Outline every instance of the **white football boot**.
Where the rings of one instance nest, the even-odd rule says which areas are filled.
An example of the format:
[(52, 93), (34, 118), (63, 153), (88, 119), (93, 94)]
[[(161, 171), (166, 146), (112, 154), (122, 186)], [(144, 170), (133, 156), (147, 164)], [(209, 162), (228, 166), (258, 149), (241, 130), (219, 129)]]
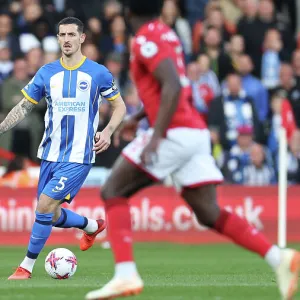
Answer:
[(141, 293), (143, 289), (144, 285), (142, 279), (137, 275), (130, 278), (121, 278), (115, 277), (104, 286), (100, 289), (92, 291), (87, 294), (85, 298), (87, 300), (109, 300), (114, 299), (120, 297), (124, 297), (137, 295)]
[(298, 278), (300, 267), (300, 253), (295, 250), (289, 249), (282, 249), (281, 252), (281, 262), (276, 270), (277, 282), (281, 296), (282, 296), (282, 300), (291, 300), (297, 291), (298, 285)]

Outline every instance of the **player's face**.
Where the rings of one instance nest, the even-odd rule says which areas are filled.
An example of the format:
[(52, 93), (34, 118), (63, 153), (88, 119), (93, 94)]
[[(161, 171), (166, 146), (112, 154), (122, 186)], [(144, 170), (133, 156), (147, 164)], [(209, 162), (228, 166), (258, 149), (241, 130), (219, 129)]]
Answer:
[(60, 25), (58, 35), (57, 35), (61, 50), (65, 56), (70, 56), (75, 53), (81, 49), (81, 44), (84, 42), (85, 38), (85, 34), (83, 33), (78, 32), (78, 28), (77, 25), (73, 24), (69, 24), (65, 25)]

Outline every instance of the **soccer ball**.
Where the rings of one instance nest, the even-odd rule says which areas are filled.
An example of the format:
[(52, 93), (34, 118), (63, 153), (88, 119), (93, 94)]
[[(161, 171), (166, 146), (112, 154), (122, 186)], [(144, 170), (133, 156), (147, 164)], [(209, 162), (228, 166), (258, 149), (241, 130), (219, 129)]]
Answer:
[(46, 271), (52, 278), (57, 279), (67, 279), (74, 275), (76, 271), (77, 267), (77, 261), (76, 257), (70, 250), (63, 248), (59, 248), (52, 250), (47, 256), (45, 260), (45, 269)]

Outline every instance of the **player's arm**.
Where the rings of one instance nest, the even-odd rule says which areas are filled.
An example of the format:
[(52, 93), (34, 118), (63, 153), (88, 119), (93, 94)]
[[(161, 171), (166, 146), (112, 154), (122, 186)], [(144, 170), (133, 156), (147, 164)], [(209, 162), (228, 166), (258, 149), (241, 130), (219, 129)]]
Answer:
[(161, 96), (160, 105), (156, 121), (154, 128), (154, 138), (161, 138), (164, 136), (173, 116), (177, 108), (180, 96), (181, 89), (181, 85), (177, 70), (175, 65), (172, 59), (168, 58), (160, 63), (153, 73), (155, 77), (159, 82), (161, 86)]
[(45, 93), (44, 86), (43, 73), (44, 71), (42, 66), (38, 71), (32, 79), (21, 91), (24, 96), (24, 98), (9, 112), (7, 116), (4, 120), (0, 125), (0, 135), (11, 129), (27, 117), (27, 116), (32, 110), (35, 105), (39, 103), (40, 100), (44, 97)]
[(107, 133), (110, 137), (116, 130), (120, 125), (124, 118), (126, 114), (126, 107), (124, 102), (121, 96), (119, 96), (114, 100), (109, 102), (112, 108), (112, 114), (111, 118), (109, 122), (103, 131), (107, 132)]
[(97, 132), (95, 136), (95, 144), (93, 150), (97, 154), (107, 150), (111, 143), (111, 137), (123, 120), (125, 116), (126, 112), (126, 108), (125, 104), (115, 83), (115, 81), (111, 73), (104, 66), (99, 74), (98, 80), (100, 87), (101, 96), (109, 102), (112, 108), (112, 113), (111, 118), (109, 122), (102, 132)]
[(126, 107), (124, 102), (120, 94), (113, 101), (109, 101), (110, 104), (112, 108), (112, 113), (111, 118), (109, 122), (102, 132), (97, 132), (95, 138), (95, 142), (96, 142), (93, 149), (98, 154), (106, 150), (107, 150), (111, 143), (111, 137), (112, 135), (120, 125), (122, 122), (126, 114)]
[(130, 141), (133, 140), (136, 134), (137, 128), (138, 130), (139, 121), (146, 117), (146, 112), (145, 114), (144, 108), (141, 108), (135, 115), (129, 116), (124, 120), (115, 132), (113, 136), (113, 142), (115, 147), (120, 147), (121, 137), (126, 141)]
[(161, 140), (164, 136), (170, 123), (173, 116), (177, 108), (180, 96), (181, 89), (181, 85), (180, 81), (174, 62), (170, 58), (166, 58), (160, 62), (156, 68), (153, 73), (155, 77), (159, 82), (161, 86), (161, 96), (160, 105), (156, 121), (154, 127), (154, 132), (152, 137), (148, 144), (144, 149), (141, 155), (141, 161), (145, 164), (151, 164), (156, 158), (156, 152), (159, 144)]
[(0, 125), (0, 135), (13, 128), (14, 127), (28, 116), (32, 110), (35, 105), (35, 104), (29, 101), (24, 97), (8, 114), (4, 120)]

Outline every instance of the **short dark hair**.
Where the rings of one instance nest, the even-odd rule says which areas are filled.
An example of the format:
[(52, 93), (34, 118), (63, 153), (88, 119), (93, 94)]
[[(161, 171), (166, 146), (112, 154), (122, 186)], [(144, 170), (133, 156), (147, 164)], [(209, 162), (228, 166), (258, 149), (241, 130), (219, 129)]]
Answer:
[(129, 9), (130, 12), (137, 16), (148, 16), (150, 17), (159, 16), (161, 12), (163, 4), (163, 0), (127, 0), (127, 5)]
[(59, 33), (59, 29), (60, 25), (64, 25), (73, 24), (77, 25), (78, 28), (77, 29), (79, 33), (83, 33), (84, 31), (84, 23), (83, 25), (82, 21), (75, 17), (67, 17), (63, 19), (58, 23), (58, 31)]

